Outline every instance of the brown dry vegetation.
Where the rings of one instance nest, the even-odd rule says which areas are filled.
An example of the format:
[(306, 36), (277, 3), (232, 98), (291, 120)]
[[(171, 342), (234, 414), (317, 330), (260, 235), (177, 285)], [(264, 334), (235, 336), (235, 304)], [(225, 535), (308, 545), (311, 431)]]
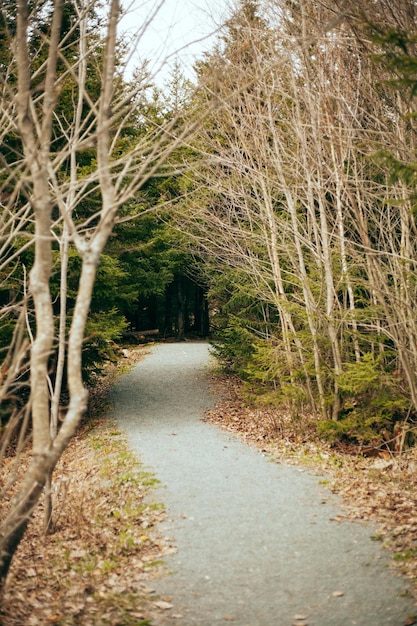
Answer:
[[(163, 505), (158, 502), (157, 484), (152, 474), (145, 470), (129, 451), (125, 438), (110, 421), (96, 415), (103, 414), (106, 390), (117, 373), (115, 367), (110, 367), (105, 378), (100, 380), (91, 399), (89, 416), (64, 454), (55, 473), (54, 488), (55, 516), (53, 533), (45, 537), (43, 531), (43, 506), (38, 508), (15, 557), (9, 577), (0, 620), (2, 626), (35, 626), (41, 624), (96, 626), (113, 625), (124, 626), (149, 624), (155, 619), (162, 623), (160, 614), (172, 606), (154, 595), (151, 579), (161, 574), (161, 557), (175, 549), (158, 532), (155, 526), (164, 516)], [(144, 353), (144, 347), (134, 350), (124, 351), (123, 368), (132, 364)], [(4, 469), (6, 474), (13, 458), (7, 458)]]

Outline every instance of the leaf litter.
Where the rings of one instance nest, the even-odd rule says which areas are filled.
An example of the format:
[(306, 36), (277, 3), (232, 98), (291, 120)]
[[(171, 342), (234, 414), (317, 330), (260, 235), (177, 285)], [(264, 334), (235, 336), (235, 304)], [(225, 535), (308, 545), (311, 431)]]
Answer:
[[(0, 613), (0, 625), (5, 626), (36, 626), (50, 624), (57, 626), (145, 626), (154, 623), (165, 624), (163, 614), (169, 613), (173, 605), (155, 594), (151, 581), (164, 573), (163, 557), (176, 551), (170, 540), (158, 534), (157, 525), (165, 516), (164, 508), (157, 500), (157, 481), (130, 452), (126, 440), (113, 423), (102, 416), (107, 389), (121, 369), (109, 366), (106, 376), (99, 379), (91, 396), (88, 417), (64, 453), (54, 474), (54, 526), (52, 534), (45, 535), (43, 530), (44, 514), (42, 503), (36, 510), (13, 561)], [(131, 350), (124, 350), (123, 369), (132, 365), (143, 356), (144, 350), (144, 346)], [(28, 450), (21, 464), (22, 469), (29, 460)]]

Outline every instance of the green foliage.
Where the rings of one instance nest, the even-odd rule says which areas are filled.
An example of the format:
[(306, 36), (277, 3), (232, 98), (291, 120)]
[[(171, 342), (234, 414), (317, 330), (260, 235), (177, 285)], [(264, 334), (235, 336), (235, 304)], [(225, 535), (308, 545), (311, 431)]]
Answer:
[[(86, 337), (83, 347), (83, 371), (85, 380), (89, 380), (92, 372), (100, 371), (105, 361), (114, 359), (116, 355), (116, 343), (127, 329), (128, 323), (120, 308), (127, 306), (137, 297), (137, 286), (132, 285), (126, 272), (117, 258), (108, 254), (103, 253), (98, 270), (91, 305), (91, 309), (86, 328)], [(77, 295), (81, 266), (81, 260), (74, 246), (70, 246), (69, 253), (67, 277), (68, 291), (67, 296), (68, 326), (71, 322), (71, 317)], [(55, 315), (59, 315), (60, 273), (60, 259), (58, 251), (54, 251), (55, 271), (51, 281), (51, 289), (56, 301)]]
[[(395, 98), (400, 98), (407, 103), (407, 112), (403, 117), (410, 139), (415, 132), (414, 123), (416, 116), (413, 103), (417, 94), (417, 62), (416, 49), (417, 37), (416, 33), (398, 28), (385, 28), (372, 24), (369, 28), (372, 39), (378, 46), (379, 52), (372, 55), (374, 62), (385, 71), (386, 77), (381, 88), (385, 89), (385, 98), (395, 97), (392, 106), (396, 108)], [(389, 183), (394, 184), (401, 181), (409, 187), (409, 199), (412, 204), (414, 214), (417, 210), (417, 195), (415, 191), (417, 179), (417, 164), (415, 160), (407, 159), (400, 159), (398, 151), (388, 149), (384, 147), (375, 152), (376, 161), (384, 165), (388, 173)]]
[(376, 386), (379, 386), (380, 374), (381, 376), (379, 365), (380, 359), (376, 360), (372, 354), (366, 354), (360, 362), (350, 363), (346, 365), (343, 373), (338, 376), (338, 383), (342, 392), (346, 395), (355, 397), (367, 395), (372, 393)]
[(93, 337), (104, 342), (109, 342), (120, 338), (126, 329), (127, 323), (123, 316), (119, 314), (116, 308), (113, 308), (108, 311), (94, 312), (90, 315), (87, 325), (87, 338)]
[(268, 333), (277, 321), (276, 310), (261, 300), (248, 275), (237, 268), (225, 270), (222, 274), (212, 274), (209, 296), (217, 313), (211, 317), (214, 330), (215, 352), (220, 361), (228, 371), (236, 373), (246, 380), (252, 378), (251, 365), (258, 348), (262, 343), (261, 337)]
[(255, 342), (252, 357), (246, 368), (245, 373), (250, 385), (250, 397), (257, 403), (277, 406), (290, 407), (295, 415), (300, 409), (305, 406), (308, 396), (305, 386), (305, 373), (297, 361), (297, 354), (293, 353), (292, 371), (290, 372), (288, 356), (279, 328), (271, 329), (271, 339), (259, 339)]
[(5, 351), (8, 347), (10, 345), (15, 327), (16, 319), (12, 316), (8, 317), (4, 316), (0, 321), (0, 353), (2, 358), (4, 356), (3, 351)]
[(114, 256), (106, 253), (101, 256), (100, 265), (97, 271), (97, 275), (92, 300), (92, 310), (99, 311), (117, 307), (119, 310), (126, 306), (128, 306), (137, 299), (139, 287), (137, 282), (134, 283), (126, 268), (121, 261)]
[(108, 248), (108, 252), (117, 260), (125, 275), (126, 285), (130, 284), (133, 292), (136, 287), (136, 298), (121, 304), (126, 311), (126, 304), (132, 304), (141, 295), (163, 295), (166, 287), (172, 281), (175, 274), (183, 262), (184, 255), (182, 255), (176, 242), (179, 238), (172, 229), (154, 214), (149, 214), (133, 218), (129, 221), (119, 225), (116, 229), (116, 237)]
[(319, 424), (319, 432), (332, 441), (343, 439), (351, 440), (366, 444), (381, 440), (381, 431), (386, 430), (391, 431), (395, 422), (405, 418), (406, 412), (409, 407), (409, 401), (401, 390), (399, 379), (386, 370), (382, 358), (375, 358), (372, 354), (368, 353), (358, 362), (346, 364), (343, 372), (337, 378), (342, 400), (342, 408), (338, 421), (325, 420)]
[(115, 343), (127, 329), (128, 324), (124, 316), (122, 316), (115, 307), (107, 311), (93, 312), (89, 317), (86, 329), (86, 338), (83, 349), (83, 366), (84, 376), (88, 381), (92, 373), (97, 373), (102, 368), (104, 360), (112, 360), (116, 358), (116, 347)]
[(259, 381), (263, 383), (275, 383), (278, 381), (289, 381), (288, 362), (284, 355), (280, 355), (281, 349), (275, 334), (274, 341), (262, 340), (258, 340), (254, 347), (253, 358), (247, 367), (246, 372), (250, 380)]
[(417, 41), (417, 35), (398, 29), (389, 29), (385, 31), (375, 26), (371, 28), (371, 35), (374, 41), (382, 49), (381, 53), (373, 55), (373, 59), (381, 64), (391, 72), (391, 78), (385, 82), (390, 85), (401, 91), (403, 97), (407, 94), (411, 99), (417, 95), (417, 59), (415, 55), (415, 48)]
[[(210, 87), (196, 95), (201, 109), (218, 96), (223, 105), (205, 119), (197, 146), (213, 157), (200, 174), (190, 171), (197, 197), (198, 219), (193, 213), (190, 225), (205, 241), (201, 246), (207, 265), (215, 314), (217, 354), (227, 367), (250, 383), (252, 395), (258, 401), (285, 403), (326, 413), (330, 410), (340, 420), (323, 422), (320, 428), (332, 438), (343, 437), (369, 442), (404, 418), (412, 395), (407, 377), (390, 373), (404, 356), (415, 364), (415, 326), (409, 304), (415, 302), (415, 221), (407, 213), (414, 202), (416, 207), (415, 114), (412, 110), (417, 89), (416, 32), (394, 32), (382, 19), (366, 54), (350, 29), (335, 27), (332, 39), (309, 42), (309, 53), (293, 44), (311, 23), (312, 31), (318, 27), (323, 17), (316, 3), (308, 3), (300, 13), (301, 2), (284, 2), (291, 27), (274, 39), (256, 1), (239, 1), (213, 52), (196, 68), (202, 85)], [(404, 23), (398, 7), (392, 8), (392, 22)], [(364, 27), (364, 11), (358, 10), (356, 28)], [(354, 80), (340, 83), (341, 69)], [(310, 84), (309, 98), (303, 98), (304, 84)], [(345, 143), (346, 122), (352, 134)], [(377, 9), (373, 16), (377, 21), (384, 12)], [(371, 60), (369, 48), (377, 52)], [(271, 115), (273, 123), (263, 123)]]
[(249, 363), (254, 351), (254, 345), (255, 335), (245, 327), (241, 320), (235, 318), (229, 320), (228, 325), (217, 332), (213, 343), (214, 353), (226, 371), (234, 373), (244, 377)]

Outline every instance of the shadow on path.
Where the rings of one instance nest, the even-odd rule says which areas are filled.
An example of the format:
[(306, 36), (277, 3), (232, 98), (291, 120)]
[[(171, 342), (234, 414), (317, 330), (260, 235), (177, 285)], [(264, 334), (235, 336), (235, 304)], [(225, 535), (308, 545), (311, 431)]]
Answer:
[(167, 566), (173, 573), (156, 583), (158, 593), (172, 597), (176, 612), (183, 615), (182, 619), (172, 619), (172, 623), (184, 626), (214, 626), (231, 622), (239, 626), (290, 626), (298, 621), (294, 617), (305, 615), (308, 626), (401, 626), (415, 608), (407, 593), (407, 582), (389, 570), (389, 556), (370, 538), (374, 531), (372, 526), (349, 522), (339, 523), (330, 520), (340, 512), (337, 498), (319, 485), (320, 477), (299, 469), (271, 463), (258, 451), (247, 446), (237, 438), (201, 421), (204, 411), (214, 403), (206, 374), (210, 359), (208, 344), (202, 343), (161, 344), (129, 373), (122, 377), (113, 390), (114, 415), (144, 464), (150, 466), (165, 487), (161, 496), (167, 507), (169, 518), (161, 531), (172, 537), (178, 549), (177, 554), (167, 559)]

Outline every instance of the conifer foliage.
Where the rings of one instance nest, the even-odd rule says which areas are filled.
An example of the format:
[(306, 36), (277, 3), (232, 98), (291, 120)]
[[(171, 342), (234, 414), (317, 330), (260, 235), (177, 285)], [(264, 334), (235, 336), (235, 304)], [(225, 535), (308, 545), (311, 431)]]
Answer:
[(196, 212), (184, 212), (184, 219), (212, 273), (211, 288), (219, 310), (220, 338), (219, 353), (229, 365), (252, 382), (252, 389), (262, 400), (289, 407), (297, 414), (307, 409), (322, 417), (322, 429), (330, 437), (352, 438), (364, 442), (373, 439), (394, 448), (395, 430), (413, 428), (417, 406), (417, 328), (413, 307), (416, 300), (415, 131), (415, 9), (412, 0), (364, 3), (272, 0), (262, 1), (243, 0), (225, 27), (215, 50), (199, 65), (200, 107), (215, 101), (217, 108), (204, 124), (198, 139), (207, 156), (202, 167), (194, 171)]
[[(0, 302), (2, 358), (0, 396), (2, 411), (0, 458), (10, 455), (14, 467), (1, 487), (2, 517), (0, 527), (0, 587), (4, 582), (14, 553), (44, 489), (49, 484), (54, 467), (72, 437), (87, 406), (88, 395), (83, 378), (83, 358), (86, 345), (91, 356), (124, 331), (126, 325), (117, 308), (134, 297), (128, 283), (123, 290), (124, 267), (113, 254), (102, 254), (119, 217), (148, 211), (149, 207), (142, 199), (148, 180), (164, 170), (164, 165), (189, 133), (174, 117), (156, 121), (149, 114), (147, 99), (149, 81), (145, 71), (139, 72), (131, 85), (123, 79), (121, 60), (124, 50), (117, 39), (121, 10), (119, 0), (100, 5), (92, 0), (20, 0), (1, 3), (0, 22), (1, 54), (0, 105)], [(19, 451), (29, 444), (32, 448), (31, 464), (23, 476), (19, 464)], [(51, 512), (47, 497), (46, 526), (50, 523)]]

